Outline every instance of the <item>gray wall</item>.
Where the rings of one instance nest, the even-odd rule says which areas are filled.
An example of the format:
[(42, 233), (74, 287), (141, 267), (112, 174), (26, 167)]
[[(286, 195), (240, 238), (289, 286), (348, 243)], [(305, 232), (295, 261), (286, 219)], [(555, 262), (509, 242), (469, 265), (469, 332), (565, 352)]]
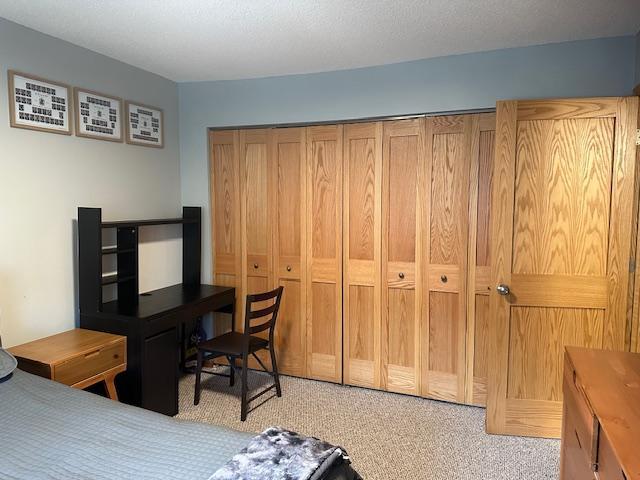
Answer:
[[(173, 216), (179, 213), (181, 204), (178, 140), (178, 96), (176, 83), (68, 43), (0, 19), (0, 253), (0, 331), (4, 345), (9, 346), (74, 327), (76, 313), (75, 238), (73, 221), (78, 206), (103, 207), (103, 216), (108, 219)], [(161, 107), (165, 114), (165, 149), (158, 149), (10, 128), (7, 98), (7, 69), (13, 69)], [(181, 261), (179, 231), (159, 228), (144, 232), (145, 243), (141, 252), (142, 290), (180, 281)]]
[[(180, 108), (180, 144), (182, 196), (184, 204), (209, 205), (207, 144), (206, 127), (350, 119), (372, 116), (461, 110), (494, 107), (497, 99), (519, 98), (627, 95), (631, 93), (634, 75), (635, 37), (629, 36), (504, 50), (423, 60), (392, 65), (344, 71), (249, 80), (184, 83), (179, 84)], [(210, 238), (208, 206), (204, 225), (203, 271), (210, 279)]]

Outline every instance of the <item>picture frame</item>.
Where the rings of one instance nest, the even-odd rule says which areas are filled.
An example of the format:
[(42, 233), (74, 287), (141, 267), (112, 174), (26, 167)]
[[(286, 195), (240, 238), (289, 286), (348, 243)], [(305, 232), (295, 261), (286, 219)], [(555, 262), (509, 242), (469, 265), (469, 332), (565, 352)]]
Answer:
[(75, 119), (75, 136), (115, 142), (120, 143), (124, 142), (123, 113), (123, 100), (119, 97), (75, 86), (74, 91)]
[(72, 118), (73, 104), (70, 85), (30, 74), (10, 69), (8, 73), (9, 117), (11, 127), (65, 135), (72, 135)]
[(126, 133), (125, 138), (127, 144), (159, 148), (164, 148), (164, 114), (162, 109), (137, 102), (127, 100), (125, 103), (126, 121)]

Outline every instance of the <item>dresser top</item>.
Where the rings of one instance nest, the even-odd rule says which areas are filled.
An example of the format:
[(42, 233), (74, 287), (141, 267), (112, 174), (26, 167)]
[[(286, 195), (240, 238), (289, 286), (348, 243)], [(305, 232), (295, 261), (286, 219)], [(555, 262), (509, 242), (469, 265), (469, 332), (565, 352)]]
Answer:
[(125, 337), (102, 332), (83, 329), (75, 329), (7, 349), (15, 357), (29, 360), (49, 365), (56, 365), (76, 356), (89, 353), (107, 345), (121, 341), (124, 341)]
[(640, 479), (640, 398), (640, 354), (633, 353), (596, 350), (573, 347), (566, 347), (570, 360), (575, 369), (577, 378), (600, 424), (611, 444), (617, 457), (629, 479)]

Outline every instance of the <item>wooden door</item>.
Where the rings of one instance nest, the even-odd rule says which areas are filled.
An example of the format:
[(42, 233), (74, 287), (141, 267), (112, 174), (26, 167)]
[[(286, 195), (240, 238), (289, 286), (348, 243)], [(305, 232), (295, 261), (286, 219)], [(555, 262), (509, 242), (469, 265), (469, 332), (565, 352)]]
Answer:
[[(270, 168), (269, 153), (270, 139), (269, 129), (248, 129), (239, 131), (240, 153), (240, 160), (239, 164), (242, 207), (241, 216), (242, 278), (241, 287), (238, 295), (241, 306), (236, 317), (237, 331), (244, 331), (245, 295), (264, 292), (273, 288), (272, 227), (271, 229), (273, 202), (270, 192), (269, 174)], [(270, 369), (270, 357), (264, 350), (257, 353), (263, 363)], [(250, 357), (250, 367), (257, 369), (261, 367)], [(263, 332), (262, 336), (267, 338), (267, 332)]]
[(210, 160), (210, 179), (212, 260), (213, 282), (218, 285), (234, 287), (237, 289), (237, 300), (236, 311), (242, 311), (243, 305), (241, 293), (242, 281), (241, 226), (241, 198), (239, 158), (239, 133), (236, 129), (235, 130), (213, 131), (209, 133)]
[(375, 388), (381, 388), (381, 243), (382, 221), (381, 205), (382, 183), (382, 122), (344, 125), (343, 210), (343, 308), (344, 330), (343, 339), (344, 383)]
[(274, 286), (283, 286), (284, 290), (276, 326), (275, 337), (278, 366), (281, 373), (304, 377), (306, 373), (306, 273), (306, 224), (304, 215), (306, 211), (306, 141), (304, 128), (282, 128), (271, 130), (270, 178), (272, 183), (273, 207), (273, 264)]
[(487, 408), (487, 429), (490, 433), (558, 437), (561, 429), (563, 350), (566, 345), (622, 350), (628, 341), (627, 316), (635, 171), (635, 136), (639, 99), (630, 97), (498, 102), (492, 203), (491, 238), (492, 289), (490, 295), (490, 348)]
[(307, 234), (307, 281), (306, 285), (307, 297), (307, 376), (311, 378), (341, 383), (342, 379), (342, 179), (343, 129), (341, 125), (307, 127), (307, 159), (306, 174), (307, 207), (305, 215)]
[(479, 128), (473, 132), (479, 137), (473, 139), (473, 149), (471, 160), (469, 195), (469, 224), (467, 300), (466, 369), (466, 394), (465, 403), (481, 406), (486, 406), (486, 397), (488, 350), (489, 299), (490, 285), (490, 262), (489, 258), (490, 234), (490, 210), (492, 175), (495, 135), (495, 113), (479, 114)]
[(244, 327), (244, 299), (247, 294), (261, 293), (270, 290), (273, 286), (271, 211), (273, 207), (270, 196), (269, 175), (270, 168), (269, 157), (269, 129), (251, 129), (239, 131), (240, 143), (241, 194), (243, 207), (241, 215), (242, 249), (242, 263), (243, 279), (241, 293), (243, 300), (243, 306), (237, 317), (239, 331)]
[(383, 226), (382, 241), (382, 387), (390, 391), (418, 395), (420, 391), (420, 325), (422, 312), (421, 303), (423, 281), (421, 268), (423, 247), (423, 209), (426, 195), (424, 149), (424, 118), (385, 122), (383, 126), (383, 166), (382, 207)]
[(458, 115), (426, 118), (425, 140), (427, 197), (424, 229), (425, 257), (422, 263), (426, 285), (423, 297), (421, 371), (422, 379), (421, 388), (423, 396), (462, 403), (465, 399), (465, 355), (468, 227), (469, 179), (470, 164), (479, 125), (478, 115)]

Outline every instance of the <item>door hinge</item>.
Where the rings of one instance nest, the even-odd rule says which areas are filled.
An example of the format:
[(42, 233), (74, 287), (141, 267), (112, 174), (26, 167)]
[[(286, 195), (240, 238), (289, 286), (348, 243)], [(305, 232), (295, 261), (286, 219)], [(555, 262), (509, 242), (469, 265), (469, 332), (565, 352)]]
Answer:
[(640, 145), (640, 129), (637, 129), (636, 134), (636, 144), (637, 146)]
[(635, 273), (636, 269), (636, 260), (635, 258), (631, 258), (629, 262), (629, 272), (631, 273)]

